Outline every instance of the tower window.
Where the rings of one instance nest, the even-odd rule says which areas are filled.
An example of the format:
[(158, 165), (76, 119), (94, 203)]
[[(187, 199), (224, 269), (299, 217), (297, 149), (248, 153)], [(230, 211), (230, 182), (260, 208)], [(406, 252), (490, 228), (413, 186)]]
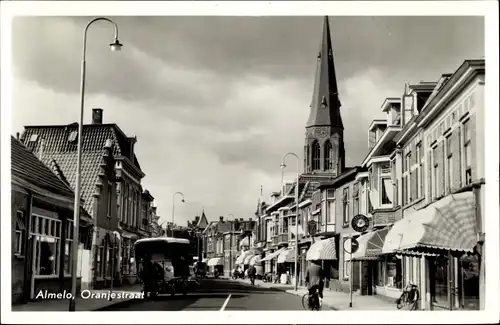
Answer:
[(333, 169), (333, 150), (331, 142), (328, 139), (325, 144), (325, 155), (324, 162), (325, 170), (329, 170)]
[(316, 140), (312, 145), (312, 167), (313, 171), (315, 170), (319, 170), (320, 168), (320, 146), (318, 142)]

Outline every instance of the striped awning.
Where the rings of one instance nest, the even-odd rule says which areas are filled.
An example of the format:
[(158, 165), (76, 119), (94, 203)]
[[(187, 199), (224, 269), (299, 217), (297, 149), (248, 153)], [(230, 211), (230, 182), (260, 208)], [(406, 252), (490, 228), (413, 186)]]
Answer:
[(260, 255), (254, 255), (250, 260), (249, 264), (251, 265), (255, 265), (256, 266), (260, 264), (261, 260), (261, 259)]
[(306, 258), (309, 262), (309, 260), (337, 260), (336, 251), (335, 238), (330, 238), (315, 242), (311, 246), (307, 252)]
[(277, 263), (290, 263), (295, 261), (295, 249), (293, 248), (287, 248), (287, 249), (283, 251), (279, 254), (277, 259)]
[(472, 252), (477, 243), (476, 223), (475, 214), (475, 200), (473, 192), (462, 192), (464, 193), (452, 194), (423, 209), (419, 210), (405, 218), (395, 223), (387, 235), (385, 243), (381, 253), (390, 253), (399, 252), (407, 250), (435, 249), (468, 252)]
[[(382, 250), (385, 240), (390, 228), (384, 228), (379, 230), (373, 231), (363, 235), (356, 239), (358, 240), (359, 246), (358, 250), (352, 255), (353, 260), (375, 260), (379, 259), (382, 254)], [(349, 256), (349, 254), (346, 255)]]
[(208, 261), (207, 265), (210, 266), (212, 266), (223, 265), (223, 261), (222, 258), (218, 257), (220, 258), (212, 258)]
[(282, 248), (264, 257), (261, 261), (262, 262), (268, 261), (273, 259), (277, 257), (280, 253), (286, 249), (287, 248)]
[(209, 259), (208, 258), (204, 258), (202, 261), (202, 263), (207, 263)]

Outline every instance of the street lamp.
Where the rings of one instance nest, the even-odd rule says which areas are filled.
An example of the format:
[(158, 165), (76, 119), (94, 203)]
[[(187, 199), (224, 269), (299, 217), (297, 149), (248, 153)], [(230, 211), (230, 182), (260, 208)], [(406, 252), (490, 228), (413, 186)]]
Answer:
[[(87, 31), (92, 24), (98, 21), (105, 21), (113, 24), (115, 32), (114, 40), (110, 45), (111, 51), (115, 52), (121, 50), (122, 45), (118, 39), (118, 25), (108, 18), (100, 17), (92, 20), (87, 24), (84, 30), (82, 54), (81, 71), (80, 98), (80, 118), (78, 126), (77, 162), (74, 210), (74, 223), (72, 254), (72, 265), (71, 270), (72, 274), (71, 289), (72, 297), (76, 297), (76, 277), (78, 257), (79, 225), (80, 208), (81, 184), (82, 147), (83, 131), (84, 105), (86, 65)], [(69, 311), (75, 311), (76, 303), (76, 299), (69, 299)]]
[(182, 202), (185, 203), (184, 194), (181, 192), (176, 192), (173, 194), (172, 203), (172, 238), (173, 236), (173, 230), (174, 222), (175, 204), (175, 196), (177, 195), (181, 195), (182, 199), (181, 203)]
[(297, 292), (298, 272), (298, 229), (299, 207), (299, 186), (300, 164), (300, 159), (297, 154), (291, 152), (287, 152), (283, 157), (281, 167), (283, 170), (286, 166), (285, 161), (287, 156), (291, 155), (297, 158), (297, 181), (295, 191), (296, 214), (295, 219), (295, 229), (296, 227), (295, 236), (295, 262), (294, 260), (295, 278), (294, 288)]

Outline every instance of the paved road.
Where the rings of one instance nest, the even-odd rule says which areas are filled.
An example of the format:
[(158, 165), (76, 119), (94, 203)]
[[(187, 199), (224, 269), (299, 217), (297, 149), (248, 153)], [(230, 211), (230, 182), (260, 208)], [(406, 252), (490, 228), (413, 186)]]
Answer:
[(173, 297), (164, 295), (156, 298), (156, 300), (132, 300), (117, 304), (101, 309), (103, 311), (220, 311), (224, 305), (224, 310), (229, 311), (258, 310), (303, 310), (300, 297), (280, 291), (276, 289), (269, 289), (224, 279), (205, 279), (200, 281), (201, 286), (194, 292), (188, 294), (187, 296), (177, 295)]

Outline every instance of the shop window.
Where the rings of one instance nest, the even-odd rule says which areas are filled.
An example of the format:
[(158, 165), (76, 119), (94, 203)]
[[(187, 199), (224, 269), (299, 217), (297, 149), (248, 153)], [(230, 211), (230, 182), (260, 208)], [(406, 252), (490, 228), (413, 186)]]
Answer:
[(377, 286), (381, 286), (381, 287), (385, 286), (385, 263), (383, 262), (378, 262), (377, 265), (377, 281)]
[(385, 274), (386, 274), (385, 280), (385, 284), (387, 287), (391, 287), (399, 289), (402, 289), (402, 262), (400, 258), (394, 256), (387, 259)]
[(96, 262), (95, 275), (97, 278), (101, 278), (103, 273), (102, 266), (103, 268), (104, 250), (104, 246), (99, 246), (96, 253)]
[(448, 260), (443, 257), (435, 259), (431, 265), (431, 283), (430, 287), (432, 303), (434, 306), (438, 306), (444, 308), (448, 308), (449, 304), (448, 299)]
[(336, 201), (334, 200), (330, 200), (329, 203), (328, 220), (326, 221), (330, 224), (331, 224), (335, 223), (335, 217)]
[(34, 239), (33, 243), (34, 247), (35, 275), (51, 276), (59, 276), (60, 251), (61, 221), (59, 220), (37, 215), (33, 215), (34, 230), (31, 233)]
[(479, 269), (480, 265), (478, 255), (465, 255), (459, 259), (459, 264), (460, 266), (459, 281), (458, 285), (460, 289), (460, 304), (461, 308), (468, 310), (479, 310)]
[(350, 274), (350, 270), (351, 264), (350, 266), (350, 261), (346, 261), (344, 258), (343, 273), (343, 277), (345, 278), (349, 278)]
[(108, 246), (106, 253), (106, 265), (105, 276), (107, 277), (111, 277), (113, 272), (112, 273), (113, 265), (113, 258), (114, 260), (113, 248)]

